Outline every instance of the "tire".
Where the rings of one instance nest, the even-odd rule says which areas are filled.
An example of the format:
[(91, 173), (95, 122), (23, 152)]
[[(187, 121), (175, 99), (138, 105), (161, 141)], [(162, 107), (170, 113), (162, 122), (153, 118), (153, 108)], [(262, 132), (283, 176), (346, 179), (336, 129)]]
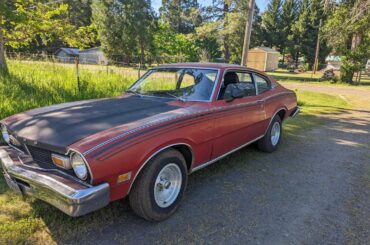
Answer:
[(184, 194), (187, 185), (188, 173), (185, 160), (182, 154), (178, 150), (170, 149), (159, 154), (149, 161), (136, 180), (129, 195), (129, 203), (134, 212), (139, 216), (150, 221), (162, 221), (170, 217), (178, 208)]
[[(275, 116), (271, 122), (269, 127), (265, 136), (258, 141), (258, 148), (262, 151), (270, 153), (276, 151), (280, 143), (282, 134), (282, 121), (279, 115), (275, 115)], [(278, 136), (273, 132), (277, 132), (275, 130), (279, 130)], [(271, 137), (273, 136), (274, 133), (275, 138)], [(274, 127), (278, 127), (276, 128), (274, 130)]]

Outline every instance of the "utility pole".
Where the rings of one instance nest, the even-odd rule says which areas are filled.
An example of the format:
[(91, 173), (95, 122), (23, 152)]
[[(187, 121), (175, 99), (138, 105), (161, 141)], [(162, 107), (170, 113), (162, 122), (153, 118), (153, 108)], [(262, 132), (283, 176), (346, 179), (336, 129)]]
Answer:
[(241, 65), (243, 66), (247, 66), (248, 50), (249, 52), (250, 39), (253, 21), (254, 10), (255, 6), (255, 0), (249, 0), (248, 11), (248, 18), (246, 23), (244, 41), (243, 47), (242, 60)]
[(320, 21), (318, 33), (316, 46), (315, 55), (314, 63), (313, 67), (312, 71), (313, 69), (313, 74), (315, 74), (317, 69), (318, 69), (318, 59), (320, 43), (320, 31), (322, 23), (322, 19), (320, 19)]

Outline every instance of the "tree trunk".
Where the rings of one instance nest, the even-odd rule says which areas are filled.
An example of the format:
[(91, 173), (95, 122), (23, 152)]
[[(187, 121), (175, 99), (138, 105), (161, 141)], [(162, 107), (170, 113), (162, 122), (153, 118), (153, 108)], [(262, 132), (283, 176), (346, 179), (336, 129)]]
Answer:
[(295, 61), (295, 68), (298, 68), (299, 64), (299, 55), (300, 55), (299, 51), (296, 52)]
[[(340, 80), (347, 83), (353, 83), (353, 77), (356, 71), (357, 72), (359, 71), (355, 70), (353, 64), (357, 61), (351, 60), (350, 61), (346, 61), (350, 63), (346, 63), (344, 61), (341, 67)], [(352, 53), (354, 49), (356, 49), (361, 42), (362, 36), (359, 34), (353, 34), (352, 38), (351, 39), (351, 51)]]
[(249, 47), (250, 43), (250, 39), (253, 22), (253, 18), (255, 6), (255, 0), (249, 0), (248, 9), (248, 18), (246, 22), (244, 37), (244, 39), (242, 55), (241, 65), (243, 66), (247, 66), (248, 60)]
[(226, 30), (226, 33), (224, 37), (224, 58), (226, 63), (229, 63), (230, 58), (229, 41), (229, 35), (227, 33), (228, 18), (227, 14), (229, 10), (229, 7), (227, 3), (224, 3), (223, 13), (224, 21), (224, 30)]
[(141, 55), (140, 53), (141, 58), (140, 59), (140, 63), (141, 63), (144, 68), (145, 66), (145, 55), (144, 50), (145, 52), (144, 48), (145, 49), (144, 45), (144, 41), (142, 39), (140, 43), (140, 47)]
[(10, 74), (9, 73), (6, 61), (5, 54), (4, 42), (3, 33), (3, 29), (1, 25), (2, 21), (2, 17), (0, 14), (0, 76), (1, 74), (6, 75)]

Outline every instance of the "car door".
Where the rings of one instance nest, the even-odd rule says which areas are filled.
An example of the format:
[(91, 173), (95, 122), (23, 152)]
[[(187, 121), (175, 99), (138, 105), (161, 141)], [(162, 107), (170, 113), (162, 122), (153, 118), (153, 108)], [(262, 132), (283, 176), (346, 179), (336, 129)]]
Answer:
[(264, 105), (264, 109), (266, 116), (265, 115), (265, 120), (261, 122), (261, 127), (263, 135), (266, 131), (268, 127), (270, 122), (271, 116), (276, 110), (276, 105), (279, 100), (279, 97), (273, 96), (274, 95), (273, 88), (271, 81), (266, 77), (260, 74), (256, 73), (252, 73), (254, 82), (255, 82), (257, 91), (257, 99), (263, 103)]
[[(257, 94), (256, 85), (252, 75), (250, 72), (239, 70), (229, 70), (224, 73), (223, 85), (220, 88), (218, 100), (214, 104), (214, 132), (213, 143), (212, 158), (216, 158), (231, 151), (236, 148), (256, 139), (256, 138), (261, 137), (263, 130), (263, 125), (262, 123), (265, 119), (264, 104)], [(230, 71), (234, 73), (238, 76), (232, 75), (238, 80), (233, 84), (239, 84), (245, 87), (247, 91), (243, 97), (230, 101), (222, 95), (226, 92), (229, 85), (225, 84), (233, 81), (225, 81), (225, 79)]]

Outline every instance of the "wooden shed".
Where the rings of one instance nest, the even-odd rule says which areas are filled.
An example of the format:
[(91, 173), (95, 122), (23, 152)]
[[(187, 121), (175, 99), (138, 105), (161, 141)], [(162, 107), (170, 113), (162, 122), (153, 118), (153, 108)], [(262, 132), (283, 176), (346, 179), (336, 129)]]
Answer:
[(249, 50), (247, 63), (247, 67), (256, 69), (262, 71), (273, 71), (277, 69), (278, 68), (279, 56), (279, 52), (273, 49), (266, 47), (256, 47), (254, 48)]

